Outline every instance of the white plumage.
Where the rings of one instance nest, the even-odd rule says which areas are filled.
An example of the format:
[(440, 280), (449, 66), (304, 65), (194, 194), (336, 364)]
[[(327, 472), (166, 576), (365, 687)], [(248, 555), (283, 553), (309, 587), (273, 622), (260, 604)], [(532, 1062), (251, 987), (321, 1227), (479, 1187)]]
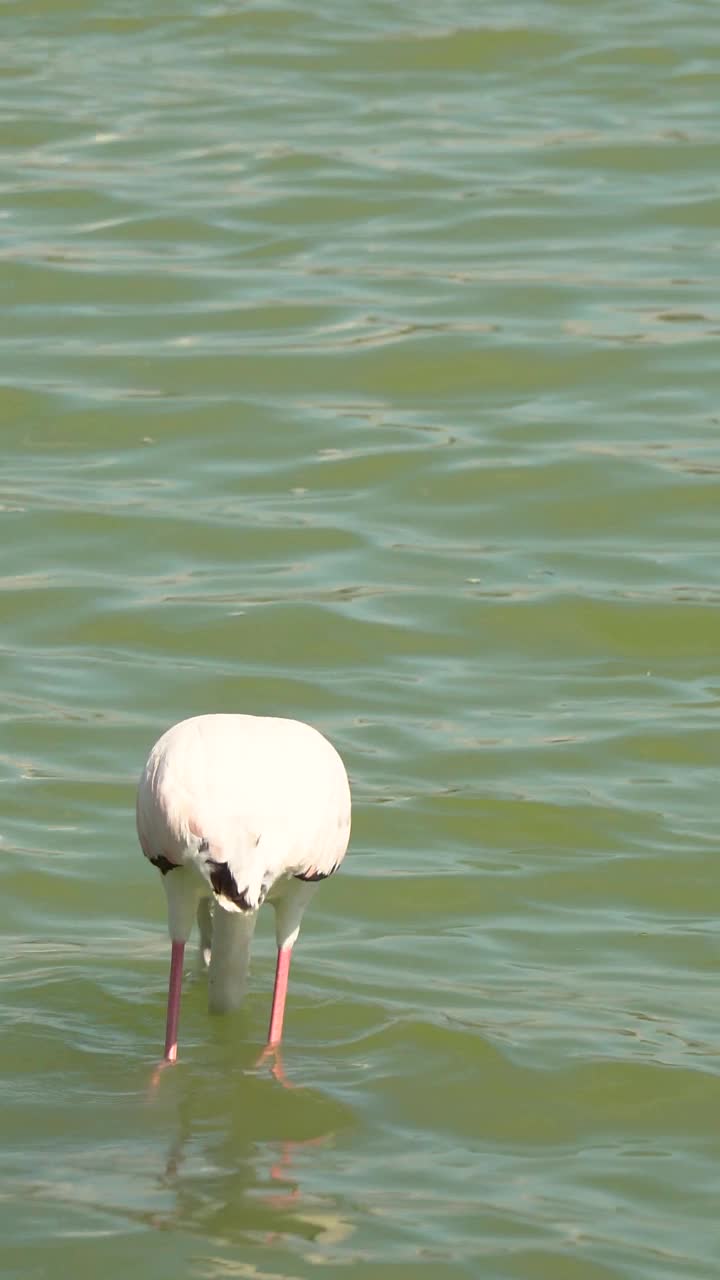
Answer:
[(184, 947), (197, 912), (203, 951), (209, 958), (209, 1006), (219, 1013), (238, 1006), (243, 996), (256, 913), (266, 897), (275, 908), (278, 961), (268, 1044), (280, 1041), (290, 957), (305, 908), (319, 880), (333, 873), (345, 855), (350, 834), (351, 804), (347, 774), (338, 752), (317, 730), (299, 721), (243, 715), (206, 715), (180, 722), (167, 731), (153, 747), (140, 780), (137, 798), (137, 831), (144, 855), (161, 870), (167, 895), (172, 954), (165, 1056), (171, 1062), (177, 1054), (177, 1026)]

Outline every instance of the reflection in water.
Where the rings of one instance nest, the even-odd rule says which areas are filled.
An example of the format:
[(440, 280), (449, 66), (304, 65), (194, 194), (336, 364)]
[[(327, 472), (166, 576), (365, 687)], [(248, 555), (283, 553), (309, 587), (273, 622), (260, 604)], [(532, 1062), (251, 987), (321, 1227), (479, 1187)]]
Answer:
[[(156, 1100), (158, 1106), (172, 1102), (174, 1113), (174, 1132), (159, 1180), (160, 1188), (172, 1194), (172, 1208), (153, 1216), (153, 1225), (161, 1230), (177, 1227), (196, 1232), (218, 1246), (244, 1242), (278, 1244), (288, 1237), (324, 1244), (346, 1238), (354, 1228), (340, 1216), (335, 1198), (312, 1191), (313, 1156), (332, 1145), (338, 1131), (348, 1129), (353, 1117), (346, 1107), (313, 1090), (300, 1087), (281, 1088), (274, 1078), (252, 1073), (252, 1052), (246, 1064), (238, 1063), (235, 1050), (225, 1066), (217, 1061), (201, 1074), (180, 1068), (164, 1073)], [(203, 1274), (243, 1274), (232, 1270), (232, 1261), (217, 1259), (219, 1270)]]

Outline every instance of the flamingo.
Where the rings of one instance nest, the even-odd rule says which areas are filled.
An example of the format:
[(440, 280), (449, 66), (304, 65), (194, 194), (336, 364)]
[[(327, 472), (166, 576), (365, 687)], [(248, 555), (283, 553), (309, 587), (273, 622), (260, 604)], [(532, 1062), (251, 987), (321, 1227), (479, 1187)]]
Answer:
[(168, 729), (152, 748), (139, 782), (137, 797), (137, 831), (144, 856), (160, 871), (166, 893), (171, 953), (164, 1059), (169, 1064), (177, 1060), (178, 1026), (185, 946), (197, 916), (202, 957), (208, 968), (208, 1003), (210, 1012), (222, 1013), (237, 1009), (243, 1001), (257, 911), (267, 898), (275, 910), (277, 960), (266, 1053), (276, 1050), (281, 1041), (291, 956), (305, 910), (319, 883), (337, 870), (345, 855), (350, 835), (351, 801), (347, 772), (337, 751), (321, 733), (306, 723), (290, 719), (234, 714), (210, 714), (187, 719)]

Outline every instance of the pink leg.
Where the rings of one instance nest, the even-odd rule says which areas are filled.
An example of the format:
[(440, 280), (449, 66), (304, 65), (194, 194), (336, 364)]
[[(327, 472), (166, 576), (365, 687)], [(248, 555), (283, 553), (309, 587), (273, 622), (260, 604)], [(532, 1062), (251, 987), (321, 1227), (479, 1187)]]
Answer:
[(171, 961), (168, 996), (166, 1031), (164, 1054), (165, 1061), (171, 1063), (177, 1060), (177, 1038), (182, 980), (182, 970), (184, 957), (185, 943), (172, 941)]
[(272, 1006), (267, 1047), (272, 1048), (280, 1044), (282, 1035), (285, 1005), (292, 952), (292, 947), (285, 947), (278, 950)]

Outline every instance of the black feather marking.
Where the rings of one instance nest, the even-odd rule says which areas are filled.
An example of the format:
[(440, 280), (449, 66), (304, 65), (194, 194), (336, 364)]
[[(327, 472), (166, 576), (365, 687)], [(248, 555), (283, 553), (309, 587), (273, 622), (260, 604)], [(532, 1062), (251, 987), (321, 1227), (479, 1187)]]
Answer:
[(199, 852), (205, 853), (209, 851), (209, 841), (205, 838), (203, 838), (199, 846)]
[(233, 875), (227, 862), (223, 863), (208, 858), (207, 865), (210, 869), (210, 880), (214, 891), (218, 896), (226, 898), (242, 910), (248, 911), (253, 909), (247, 898), (247, 889), (240, 892)]
[(171, 861), (163, 855), (159, 855), (156, 857), (150, 859), (151, 864), (160, 870), (162, 875), (164, 876), (179, 865)]
[(337, 864), (328, 872), (318, 872), (296, 873), (294, 878), (307, 882), (318, 882), (327, 878), (334, 873), (337, 868)]

